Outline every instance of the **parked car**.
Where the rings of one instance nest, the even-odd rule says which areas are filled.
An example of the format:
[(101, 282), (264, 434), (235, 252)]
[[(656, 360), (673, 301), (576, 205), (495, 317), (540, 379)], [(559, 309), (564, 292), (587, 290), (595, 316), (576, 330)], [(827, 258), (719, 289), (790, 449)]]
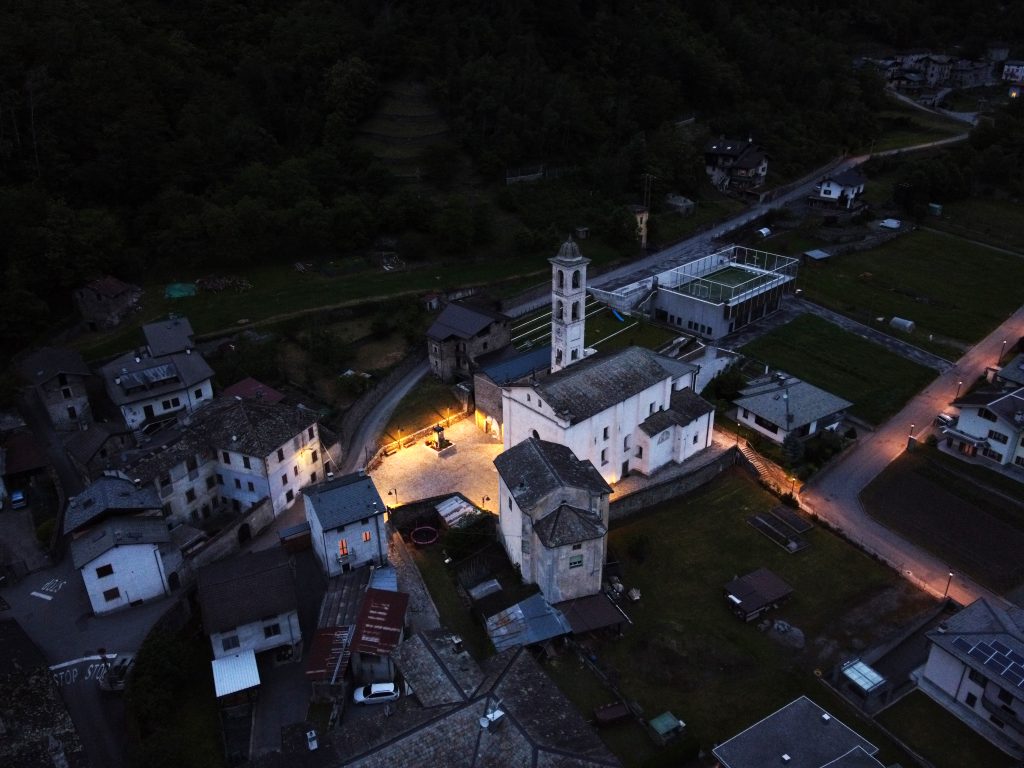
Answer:
[(11, 505), (12, 509), (19, 509), (27, 507), (27, 500), (23, 491), (17, 490), (13, 490), (10, 495)]
[(355, 704), (373, 704), (395, 702), (400, 696), (400, 692), (397, 686), (393, 683), (375, 683), (359, 687), (354, 691), (353, 700)]

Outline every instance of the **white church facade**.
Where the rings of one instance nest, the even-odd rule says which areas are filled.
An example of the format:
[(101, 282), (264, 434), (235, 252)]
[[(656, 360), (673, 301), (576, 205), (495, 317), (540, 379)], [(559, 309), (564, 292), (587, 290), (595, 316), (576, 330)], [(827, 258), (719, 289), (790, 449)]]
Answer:
[(680, 463), (711, 445), (714, 416), (713, 406), (694, 393), (697, 367), (636, 346), (604, 354), (594, 354), (584, 346), (584, 307), (586, 296), (586, 267), (589, 261), (581, 256), (578, 247), (570, 239), (552, 260), (552, 344), (550, 373), (508, 385), (502, 388), (503, 443), (506, 450), (532, 437), (567, 447), (582, 461), (590, 461), (606, 482), (614, 483), (632, 471), (650, 475), (671, 462)]

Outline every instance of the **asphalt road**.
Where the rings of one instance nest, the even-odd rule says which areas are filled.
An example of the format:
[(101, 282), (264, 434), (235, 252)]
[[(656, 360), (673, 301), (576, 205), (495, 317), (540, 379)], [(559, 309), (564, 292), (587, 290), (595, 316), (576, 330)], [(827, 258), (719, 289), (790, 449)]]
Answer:
[[(972, 381), (999, 358), (1005, 340), (1012, 344), (1024, 334), (1024, 306), (1006, 321), (962, 356), (957, 363), (916, 396), (897, 414), (873, 433), (865, 436), (835, 464), (816, 477), (801, 490), (801, 503), (817, 515), (839, 529), (851, 539), (900, 570), (905, 577), (937, 595), (943, 595), (949, 578), (950, 566), (868, 517), (858, 495), (892, 461), (906, 450), (912, 429), (916, 438), (923, 440), (929, 430), (936, 415), (952, 401), (961, 381)], [(959, 603), (966, 605), (982, 595), (1001, 603), (1006, 601), (962, 575), (954, 574), (948, 594)]]

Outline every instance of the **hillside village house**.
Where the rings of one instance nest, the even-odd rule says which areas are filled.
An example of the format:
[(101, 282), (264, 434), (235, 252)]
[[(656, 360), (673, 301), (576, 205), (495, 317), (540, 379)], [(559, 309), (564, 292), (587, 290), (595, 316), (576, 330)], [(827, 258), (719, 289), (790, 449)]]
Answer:
[(143, 292), (142, 288), (125, 282), (108, 275), (92, 281), (74, 292), (74, 302), (87, 328), (92, 331), (114, 328), (131, 312), (135, 309)]
[(168, 525), (197, 522), (229, 504), (235, 512), (246, 510), (264, 499), (269, 499), (276, 517), (284, 511), (304, 487), (323, 477), (322, 453), (316, 414), (301, 407), (264, 404), (256, 401), (219, 398), (195, 414), (163, 443), (135, 453), (106, 474), (133, 480), (157, 491)]
[(709, 140), (704, 149), (706, 173), (716, 187), (723, 190), (727, 188), (740, 189), (753, 189), (763, 185), (767, 176), (768, 157), (763, 150), (750, 139), (745, 141), (737, 139), (728, 139), (724, 137)]
[(65, 448), (72, 463), (83, 479), (88, 481), (102, 474), (104, 470), (112, 467), (121, 454), (135, 445), (130, 432), (123, 423), (119, 422), (98, 422), (91, 424), (88, 428), (74, 433), (65, 443)]
[(504, 348), (510, 343), (510, 318), (482, 307), (459, 303), (447, 304), (427, 332), (427, 342), (431, 371), (444, 382), (450, 382), (459, 377), (469, 377), (479, 356)]
[(72, 565), (80, 572), (94, 613), (100, 615), (162, 597), (170, 593), (173, 584), (178, 584), (177, 577), (170, 580), (182, 563), (181, 553), (172, 542), (170, 534), (164, 521), (158, 517), (122, 517), (106, 520), (73, 540), (71, 544)]
[(107, 519), (125, 516), (159, 516), (161, 507), (160, 498), (153, 488), (135, 484), (128, 479), (104, 476), (99, 478), (80, 493), (69, 500), (64, 513), (64, 524), (63, 533), (68, 534), (77, 534)]
[[(288, 554), (282, 548), (272, 548), (213, 563), (198, 570), (198, 597), (203, 627), (210, 640), (214, 658), (212, 664), (216, 689), (219, 697), (231, 684), (229, 677), (242, 671), (247, 676), (255, 675), (254, 684), (260, 684), (255, 654), (274, 651), (277, 659), (300, 660), (302, 653), (302, 637), (298, 614), (298, 602), (293, 564)], [(232, 661), (218, 664), (224, 658)]]
[(499, 515), (501, 536), (510, 559), (519, 567), (524, 581), (537, 584), (550, 604), (595, 594), (600, 591), (606, 552), (610, 488), (591, 462), (578, 459), (568, 447), (530, 437), (498, 455), (494, 461), (499, 473)]
[(838, 427), (851, 403), (794, 377), (778, 373), (751, 382), (740, 393), (740, 397), (733, 401), (737, 407), (737, 420), (773, 441), (782, 444), (791, 432), (799, 438), (805, 438), (826, 430), (834, 430)]
[(326, 575), (332, 577), (366, 564), (385, 565), (388, 551), (386, 527), (387, 508), (370, 477), (360, 471), (311, 486), (304, 491), (306, 518), (309, 524), (312, 548)]
[(815, 200), (848, 209), (853, 208), (864, 191), (866, 182), (866, 178), (854, 167), (825, 178), (818, 186)]
[(502, 431), (505, 450), (531, 437), (567, 446), (580, 460), (591, 461), (607, 482), (614, 483), (633, 470), (649, 476), (670, 462), (681, 463), (710, 445), (714, 418), (713, 407), (693, 392), (697, 367), (635, 346), (604, 354), (588, 355), (584, 347), (585, 319), (583, 310), (586, 294), (586, 261), (570, 239), (552, 260), (552, 338), (550, 374), (505, 386), (502, 391)]
[(23, 379), (31, 385), (34, 393), (44, 407), (55, 429), (66, 431), (80, 429), (88, 425), (92, 417), (86, 385), (92, 375), (79, 353), (73, 350), (47, 347), (31, 353), (20, 362), (18, 369)]
[(111, 400), (120, 410), (127, 426), (140, 435), (151, 433), (175, 421), (178, 417), (192, 412), (209, 402), (212, 397), (212, 370), (199, 353), (194, 349), (192, 328), (186, 318), (177, 318), (143, 326), (146, 346), (116, 359), (101, 368), (107, 392)]
[(981, 597), (926, 635), (929, 643), (927, 663), (913, 674), (921, 690), (953, 713), (967, 725), (1005, 750), (1019, 757), (1024, 751), (1024, 610), (1014, 606), (1003, 608)]
[(966, 395), (952, 403), (960, 409), (956, 425), (943, 429), (948, 445), (956, 447), (960, 453), (969, 456), (980, 455), (1001, 465), (1024, 469), (1024, 387), (1002, 385), (987, 386)]
[(1004, 63), (1002, 74), (1002, 80), (1013, 83), (1024, 83), (1024, 61), (1018, 60), (1009, 60)]

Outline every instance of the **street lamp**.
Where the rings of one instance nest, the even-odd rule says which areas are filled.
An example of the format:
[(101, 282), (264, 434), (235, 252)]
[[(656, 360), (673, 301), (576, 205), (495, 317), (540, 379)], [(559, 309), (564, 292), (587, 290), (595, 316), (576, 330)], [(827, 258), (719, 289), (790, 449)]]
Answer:
[(738, 448), (740, 437), (740, 432), (739, 432), (741, 424), (738, 421), (736, 425), (737, 426), (736, 435), (736, 444), (737, 448)]
[(395, 487), (387, 491), (389, 496), (394, 496), (395, 502), (394, 506), (396, 507), (399, 506), (399, 502), (397, 490)]
[(996, 363), (999, 364), (1002, 360), (1005, 355), (1005, 351), (1007, 342), (1008, 341), (1004, 339), (1002, 342), (1001, 350), (999, 358)]
[(787, 479), (789, 479), (791, 483), (791, 496), (795, 496), (795, 483), (796, 479), (795, 476), (791, 476)]
[(912, 423), (910, 426), (909, 435), (909, 437), (913, 438), (915, 429), (915, 424)]
[(486, 505), (489, 500), (490, 502), (490, 497), (486, 495), (482, 497), (482, 509), (486, 510)]
[(954, 400), (958, 399), (961, 388), (963, 383), (961, 379), (957, 385), (956, 394)]
[(948, 595), (952, 577), (954, 575), (952, 571), (948, 571), (948, 576), (947, 583), (945, 588), (943, 597), (946, 598)]

